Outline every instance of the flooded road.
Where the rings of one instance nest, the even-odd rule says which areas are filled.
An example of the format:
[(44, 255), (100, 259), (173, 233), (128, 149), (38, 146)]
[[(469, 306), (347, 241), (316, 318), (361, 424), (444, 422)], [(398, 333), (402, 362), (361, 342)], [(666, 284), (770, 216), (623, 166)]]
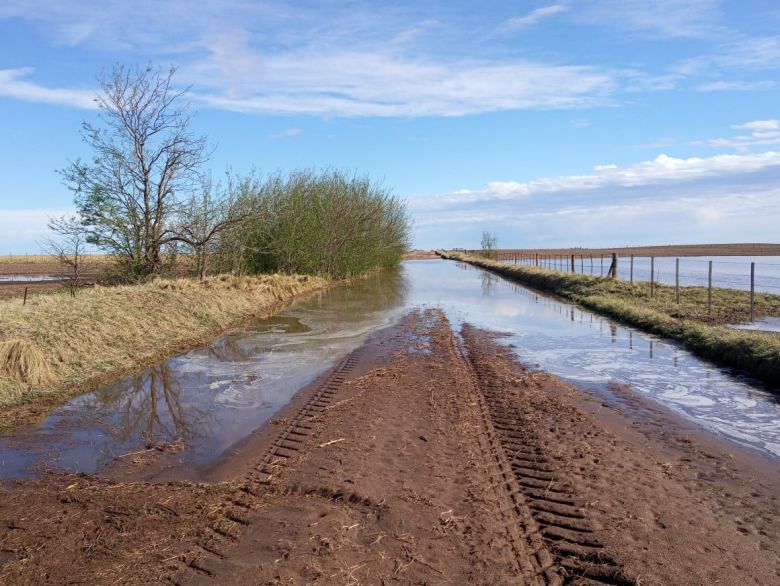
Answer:
[(595, 393), (611, 397), (610, 384), (622, 383), (734, 441), (780, 457), (780, 410), (774, 397), (751, 380), (697, 359), (682, 349), (552, 298), (525, 289), (479, 269), (446, 261), (407, 261), (399, 272), (381, 274), (333, 289), (304, 300), (273, 318), (257, 321), (218, 339), (207, 347), (177, 355), (133, 377), (79, 397), (53, 412), (40, 426), (32, 426), (0, 439), (0, 478), (34, 474), (41, 466), (93, 473), (117, 457), (150, 444), (180, 442), (182, 465), (202, 465), (212, 461), (269, 419), (301, 388), (358, 346), (374, 331), (393, 323), (411, 307), (442, 307), (457, 331), (462, 323), (509, 334), (500, 342), (511, 346), (522, 361), (560, 376)]

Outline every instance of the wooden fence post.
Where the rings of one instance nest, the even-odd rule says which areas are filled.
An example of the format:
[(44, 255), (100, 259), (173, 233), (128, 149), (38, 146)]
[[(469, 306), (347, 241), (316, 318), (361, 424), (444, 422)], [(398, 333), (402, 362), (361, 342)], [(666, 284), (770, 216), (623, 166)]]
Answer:
[(574, 273), (576, 272), (575, 261), (575, 256), (573, 253), (571, 256), (571, 272)]
[(707, 300), (708, 314), (711, 314), (712, 310), (712, 284), (713, 266), (713, 262), (711, 259), (708, 264), (708, 296)]
[(675, 274), (675, 301), (678, 305), (680, 300), (679, 293), (679, 271), (680, 259), (676, 257)]
[(652, 298), (654, 295), (654, 277), (655, 279), (654, 270), (654, 257), (651, 257), (650, 278), (650, 297)]
[(630, 284), (633, 285), (633, 278), (634, 260), (634, 256), (633, 253), (630, 257)]
[(28, 287), (25, 287), (24, 292), (23, 305), (26, 305), (27, 294), (28, 292)]
[(755, 321), (755, 262), (751, 262), (750, 281), (750, 321), (753, 322)]

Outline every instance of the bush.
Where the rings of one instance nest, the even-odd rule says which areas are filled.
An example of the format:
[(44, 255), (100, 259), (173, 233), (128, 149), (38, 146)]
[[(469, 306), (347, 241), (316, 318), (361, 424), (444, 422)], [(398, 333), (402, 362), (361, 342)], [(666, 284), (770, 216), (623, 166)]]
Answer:
[(276, 272), (325, 275), (340, 278), (357, 275), (373, 269), (397, 264), (408, 248), (410, 224), (404, 203), (387, 190), (372, 183), (368, 178), (352, 176), (333, 170), (318, 173), (305, 170), (292, 173), (288, 176), (274, 175), (262, 181), (249, 177), (234, 183), (233, 213), (247, 218), (220, 239), (214, 261), (218, 270), (245, 273)]

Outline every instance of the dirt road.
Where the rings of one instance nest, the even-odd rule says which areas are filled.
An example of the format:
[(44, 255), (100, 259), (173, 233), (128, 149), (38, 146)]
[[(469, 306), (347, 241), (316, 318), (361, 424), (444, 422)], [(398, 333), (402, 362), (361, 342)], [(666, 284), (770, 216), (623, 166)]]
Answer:
[(460, 343), (440, 311), (413, 312), (396, 327), (385, 330), (302, 393), (297, 402), (206, 473), (207, 483), (109, 481), (90, 477), (63, 476), (18, 482), (4, 488), (0, 508), (0, 582), (11, 584), (175, 583), (189, 584), (780, 584), (780, 477), (776, 465), (698, 431), (669, 412), (638, 400), (630, 390), (616, 388), (616, 404), (606, 404), (548, 374), (525, 370), (493, 335), (466, 326)]

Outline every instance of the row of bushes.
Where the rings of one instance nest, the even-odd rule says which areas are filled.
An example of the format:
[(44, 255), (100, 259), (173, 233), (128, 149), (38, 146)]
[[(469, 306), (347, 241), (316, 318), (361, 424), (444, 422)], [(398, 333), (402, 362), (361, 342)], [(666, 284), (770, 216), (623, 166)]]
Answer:
[[(774, 387), (780, 387), (780, 336), (770, 333), (740, 330), (704, 323), (700, 320), (685, 316), (676, 305), (651, 302), (642, 288), (625, 283), (593, 276), (558, 272), (543, 268), (502, 263), (458, 253), (441, 252), (442, 256), (481, 267), (521, 283), (554, 293), (588, 308), (653, 334), (681, 342), (687, 348), (698, 355), (727, 366), (742, 369), (762, 379)], [(735, 292), (724, 289), (721, 296), (718, 291), (713, 297), (714, 304), (731, 299)], [(767, 308), (777, 308), (777, 296), (766, 296)], [(665, 293), (662, 289), (659, 294), (662, 299)]]
[(360, 177), (333, 170), (318, 172), (306, 170), (294, 172), (286, 176), (278, 174), (262, 179), (251, 176), (240, 180), (234, 188), (229, 214), (242, 219), (223, 233), (210, 251), (210, 269), (217, 272), (248, 273), (276, 272), (325, 275), (336, 278), (350, 277), (374, 269), (397, 264), (409, 246), (410, 223), (404, 202), (392, 195), (390, 191), (373, 183), (366, 177)]

